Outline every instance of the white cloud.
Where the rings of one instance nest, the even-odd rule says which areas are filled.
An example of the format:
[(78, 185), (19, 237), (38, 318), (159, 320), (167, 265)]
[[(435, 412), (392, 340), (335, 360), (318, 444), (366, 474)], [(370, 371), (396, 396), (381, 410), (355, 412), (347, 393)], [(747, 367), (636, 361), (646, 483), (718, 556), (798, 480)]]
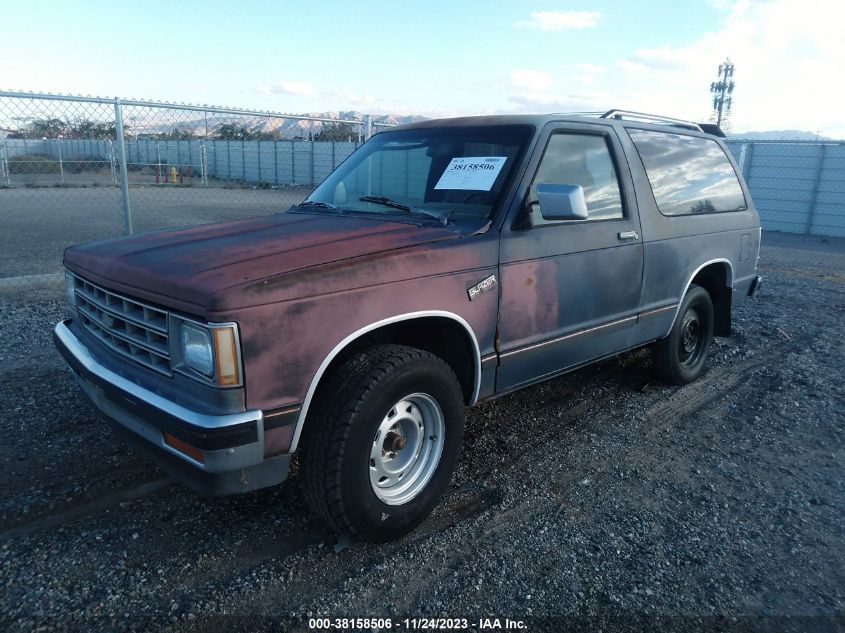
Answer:
[(604, 73), (608, 72), (608, 68), (604, 66), (590, 63), (570, 63), (565, 66), (568, 72), (567, 79), (571, 81), (577, 81), (582, 85), (588, 87), (596, 85)]
[(299, 81), (283, 81), (277, 84), (263, 84), (256, 89), (263, 94), (283, 94), (303, 96), (310, 96), (316, 94), (316, 90), (313, 84), (309, 82)]
[(575, 71), (586, 74), (602, 74), (608, 71), (608, 68), (604, 66), (590, 63), (570, 63), (567, 67)]
[(512, 71), (506, 84), (502, 82), (502, 88), (508, 96), (509, 108), (502, 111), (519, 112), (566, 112), (599, 110), (603, 105), (599, 96), (594, 93), (581, 92), (595, 85), (598, 77), (609, 70), (605, 67), (587, 63), (582, 64), (572, 63), (561, 67), (559, 76), (533, 69), (523, 69)]
[(705, 121), (710, 113), (709, 84), (716, 79), (717, 66), (728, 56), (736, 64), (734, 106), (731, 120), (735, 131), (784, 129), (819, 130), (830, 136), (845, 137), (845, 123), (836, 111), (836, 105), (845, 102), (845, 84), (835, 79), (845, 66), (845, 40), (842, 36), (841, 19), (819, 18), (831, 10), (845, 18), (845, 12), (819, 0), (778, 0), (763, 2), (741, 0), (732, 4), (720, 29), (704, 34), (686, 47), (659, 46), (639, 49), (619, 60), (611, 71), (602, 76), (602, 83), (613, 95), (613, 102), (605, 105), (652, 112)]
[(723, 11), (733, 9), (736, 0), (707, 0), (707, 4), (717, 10)]
[(594, 95), (580, 94), (570, 94), (562, 95), (550, 93), (525, 93), (508, 96), (510, 106), (502, 112), (519, 113), (550, 113), (557, 112), (561, 113), (572, 112), (597, 111), (601, 109), (596, 102)]
[[(715, 27), (683, 46), (671, 46), (657, 37), (638, 49), (634, 45), (615, 62), (599, 56), (597, 50), (585, 49), (582, 56), (565, 60), (549, 59), (533, 68), (509, 69), (497, 78), (488, 74), (470, 86), (466, 77), (458, 84), (432, 91), (430, 99), (417, 96), (400, 97), (389, 91), (366, 94), (361, 85), (348, 85), (349, 91), (316, 89), (308, 100), (312, 107), (325, 103), (326, 107), (376, 112), (413, 113), (434, 116), (500, 112), (542, 112), (622, 108), (702, 121), (709, 120), (711, 102), (708, 87), (716, 78), (717, 67), (728, 55), (736, 66), (733, 120), (733, 131), (797, 129), (811, 131), (820, 130), (822, 135), (845, 139), (845, 120), (837, 107), (845, 101), (845, 83), (838, 80), (845, 65), (845, 39), (841, 32), (845, 9), (819, 0), (708, 0), (720, 9)], [(577, 23), (538, 17), (554, 11), (531, 14), (532, 21), (521, 26), (547, 30)], [(272, 86), (265, 87), (270, 95), (277, 93)]]
[(602, 13), (595, 11), (541, 11), (530, 13), (530, 20), (519, 21), (514, 24), (517, 28), (523, 28), (542, 31), (559, 31), (573, 29), (581, 29), (595, 27)]
[(665, 46), (658, 48), (644, 48), (636, 50), (631, 56), (618, 62), (622, 68), (633, 69), (640, 67), (644, 69), (658, 69), (671, 70), (683, 68), (684, 64), (684, 52), (680, 49), (674, 49)]
[(536, 92), (543, 92), (549, 89), (553, 83), (553, 79), (551, 75), (547, 73), (528, 69), (514, 70), (510, 76), (510, 85), (514, 88)]
[(596, 68), (583, 69), (573, 69), (575, 74), (565, 73), (566, 81), (562, 82), (564, 89), (558, 88), (553, 75), (542, 71), (527, 69), (516, 70), (511, 73), (507, 90), (509, 107), (501, 111), (534, 113), (541, 112), (565, 112), (591, 110), (596, 109), (595, 96), (573, 93), (573, 78), (585, 86), (589, 86), (593, 76), (583, 70), (596, 70)]
[(334, 102), (342, 105), (342, 107), (364, 108), (373, 106), (377, 101), (375, 97), (368, 93), (361, 93), (346, 89), (338, 89), (325, 92), (323, 96), (329, 98)]

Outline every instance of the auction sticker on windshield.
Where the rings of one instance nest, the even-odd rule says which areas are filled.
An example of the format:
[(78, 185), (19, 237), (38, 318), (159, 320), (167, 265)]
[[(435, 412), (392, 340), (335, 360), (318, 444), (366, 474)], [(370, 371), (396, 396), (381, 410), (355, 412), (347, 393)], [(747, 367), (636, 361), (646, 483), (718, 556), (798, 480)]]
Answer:
[(452, 159), (436, 185), (434, 189), (466, 190), (489, 191), (506, 161), (507, 157), (457, 157)]

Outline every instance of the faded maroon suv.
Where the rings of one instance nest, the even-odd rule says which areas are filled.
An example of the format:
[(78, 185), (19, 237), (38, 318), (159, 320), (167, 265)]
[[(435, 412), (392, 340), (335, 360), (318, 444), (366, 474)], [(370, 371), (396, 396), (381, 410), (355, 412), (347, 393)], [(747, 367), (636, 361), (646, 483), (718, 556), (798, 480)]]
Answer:
[(294, 453), (302, 450), (302, 480), (309, 503), (334, 529), (375, 541), (401, 536), (424, 519), (447, 486), (461, 449), (465, 407), (634, 347), (652, 344), (660, 375), (681, 384), (703, 373), (712, 336), (730, 334), (731, 305), (756, 292), (760, 224), (745, 186), (721, 140), (694, 124), (614, 111), (603, 117), (515, 116), (430, 121), (380, 133), (363, 145), (302, 203), (284, 213), (242, 221), (150, 233), (73, 247), (64, 254), (72, 318), (55, 327), (55, 344), (78, 375), (83, 392), (116, 428), (192, 488), (211, 495), (244, 492), (283, 481)]

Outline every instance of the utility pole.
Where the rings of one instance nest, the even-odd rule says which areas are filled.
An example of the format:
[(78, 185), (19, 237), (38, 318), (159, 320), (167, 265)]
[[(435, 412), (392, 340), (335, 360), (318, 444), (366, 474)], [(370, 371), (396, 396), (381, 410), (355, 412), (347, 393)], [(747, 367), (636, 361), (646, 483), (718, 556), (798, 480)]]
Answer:
[(719, 65), (718, 72), (718, 80), (711, 83), (710, 91), (713, 96), (713, 113), (712, 117), (716, 119), (716, 125), (721, 127), (723, 119), (727, 124), (727, 120), (732, 108), (732, 95), (735, 85), (733, 78), (735, 67), (728, 57), (726, 61)]

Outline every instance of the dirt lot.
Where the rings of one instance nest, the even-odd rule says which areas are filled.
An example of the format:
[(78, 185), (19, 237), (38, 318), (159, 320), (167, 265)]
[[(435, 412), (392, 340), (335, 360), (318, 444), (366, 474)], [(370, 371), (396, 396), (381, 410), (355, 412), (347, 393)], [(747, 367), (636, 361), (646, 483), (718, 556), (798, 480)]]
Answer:
[[(79, 243), (122, 235), (124, 227), (122, 201), (119, 188), (111, 186), (80, 188), (0, 188), (0, 278), (61, 272), (61, 256), (67, 246)], [(190, 188), (145, 186), (130, 188), (131, 210), (135, 231), (144, 231), (243, 218), (287, 210), (291, 204), (300, 202), (310, 191), (310, 187), (290, 187), (278, 189), (263, 189), (210, 187), (206, 189), (197, 186)]]
[(448, 496), (420, 530), (399, 542), (381, 547), (339, 543), (308, 514), (295, 480), (275, 489), (232, 498), (203, 500), (177, 485), (112, 436), (85, 406), (50, 341), (50, 328), (64, 313), (60, 299), (33, 295), (28, 302), (0, 299), (4, 328), (0, 344), (2, 388), (0, 515), (0, 627), (9, 630), (153, 630), (194, 631), (307, 630), (309, 616), (466, 616), (476, 630), (478, 617), (522, 618), (530, 630), (845, 631), (845, 392), (843, 386), (845, 287), (845, 241), (765, 234), (762, 266), (767, 280), (759, 297), (736, 311), (734, 337), (718, 340), (708, 373), (699, 382), (679, 389), (653, 382), (646, 351), (632, 353), (470, 410), (465, 451)]

